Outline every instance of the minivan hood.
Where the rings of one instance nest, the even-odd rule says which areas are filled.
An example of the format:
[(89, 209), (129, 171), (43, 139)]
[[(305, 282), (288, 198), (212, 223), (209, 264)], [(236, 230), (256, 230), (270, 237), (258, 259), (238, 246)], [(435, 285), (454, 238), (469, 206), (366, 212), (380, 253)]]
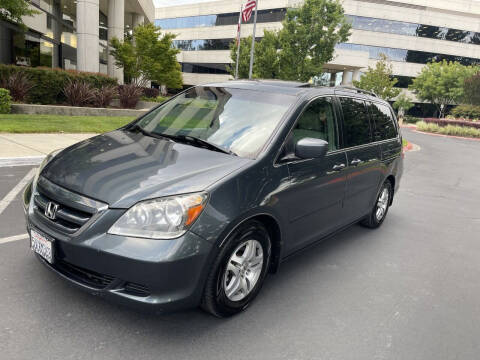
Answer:
[(81, 142), (70, 147), (59, 153), (42, 171), (42, 175), (57, 185), (86, 196), (107, 203), (113, 208), (128, 208), (142, 200), (177, 194), (195, 192), (204, 190), (209, 186), (252, 160), (166, 140), (154, 138), (122, 130), (117, 130)]

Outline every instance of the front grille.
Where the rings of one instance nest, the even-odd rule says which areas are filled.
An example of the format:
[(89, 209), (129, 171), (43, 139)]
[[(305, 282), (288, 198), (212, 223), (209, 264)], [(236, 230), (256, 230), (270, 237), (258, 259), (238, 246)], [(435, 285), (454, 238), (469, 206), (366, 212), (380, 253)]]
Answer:
[[(51, 227), (62, 233), (69, 235), (73, 234), (80, 230), (85, 225), (86, 225), (93, 216), (108, 208), (107, 204), (83, 196), (59, 186), (41, 176), (36, 186), (33, 198), (34, 204), (34, 213), (39, 219)], [(58, 205), (57, 210), (53, 219), (46, 216), (46, 209), (49, 203)]]
[[(64, 203), (60, 203), (58, 200), (50, 198), (46, 194), (41, 192), (41, 189), (38, 189), (38, 194), (35, 195), (34, 200), (36, 213), (43, 218), (52, 223), (61, 231), (67, 233), (74, 233), (87, 223), (93, 215), (76, 209)], [(45, 216), (45, 209), (50, 201), (60, 205), (56, 213), (56, 218), (53, 220)]]
[(124, 285), (124, 288), (123, 292), (132, 295), (142, 297), (146, 297), (150, 295), (150, 291), (149, 291), (148, 287), (147, 287), (143, 285), (129, 282), (128, 282)]
[(57, 259), (52, 266), (58, 271), (66, 276), (71, 279), (88, 286), (100, 290), (105, 288), (112, 283), (115, 278), (113, 276), (102, 274), (89, 270), (79, 267), (65, 261)]

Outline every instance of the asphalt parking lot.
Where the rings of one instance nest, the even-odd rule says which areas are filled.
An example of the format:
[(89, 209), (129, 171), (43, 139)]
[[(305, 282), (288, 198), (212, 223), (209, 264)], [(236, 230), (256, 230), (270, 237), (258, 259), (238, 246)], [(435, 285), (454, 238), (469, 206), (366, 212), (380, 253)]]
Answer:
[[(279, 273), (269, 277), (258, 299), (244, 314), (225, 320), (216, 319), (198, 310), (165, 315), (137, 313), (80, 291), (56, 276), (37, 261), (29, 250), (29, 241), (21, 236), (25, 231), (20, 194), (5, 204), (0, 216), (0, 359), (252, 359), (477, 359), (480, 351), (480, 142), (432, 136), (404, 130), (405, 138), (421, 146), (421, 150), (406, 154), (405, 171), (400, 190), (383, 226), (375, 231), (355, 226), (283, 263)], [(31, 170), (32, 166), (0, 167), (0, 201), (9, 195)]]

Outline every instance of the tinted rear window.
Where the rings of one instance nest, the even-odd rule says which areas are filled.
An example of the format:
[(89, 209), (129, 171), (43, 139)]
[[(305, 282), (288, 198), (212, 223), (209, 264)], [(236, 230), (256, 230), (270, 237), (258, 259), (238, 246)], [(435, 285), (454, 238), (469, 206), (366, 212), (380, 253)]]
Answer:
[(364, 104), (364, 101), (350, 98), (340, 97), (343, 113), (343, 131), (344, 147), (351, 147), (365, 144), (371, 142), (370, 127), (369, 120), (366, 108)]
[(379, 141), (394, 138), (397, 136), (397, 130), (394, 121), (393, 116), (391, 112), (390, 107), (384, 104), (374, 103), (367, 103), (374, 125), (374, 132), (373, 130), (374, 141)]

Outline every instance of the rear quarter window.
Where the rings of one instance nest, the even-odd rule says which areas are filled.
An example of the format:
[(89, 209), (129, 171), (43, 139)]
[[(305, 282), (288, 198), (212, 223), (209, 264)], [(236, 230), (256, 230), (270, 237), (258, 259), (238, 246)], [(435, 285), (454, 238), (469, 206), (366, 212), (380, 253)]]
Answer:
[(397, 130), (390, 107), (384, 104), (367, 102), (367, 106), (369, 109), (371, 117), (373, 121), (373, 127), (374, 125), (373, 133), (374, 141), (379, 141), (394, 138), (397, 136)]

